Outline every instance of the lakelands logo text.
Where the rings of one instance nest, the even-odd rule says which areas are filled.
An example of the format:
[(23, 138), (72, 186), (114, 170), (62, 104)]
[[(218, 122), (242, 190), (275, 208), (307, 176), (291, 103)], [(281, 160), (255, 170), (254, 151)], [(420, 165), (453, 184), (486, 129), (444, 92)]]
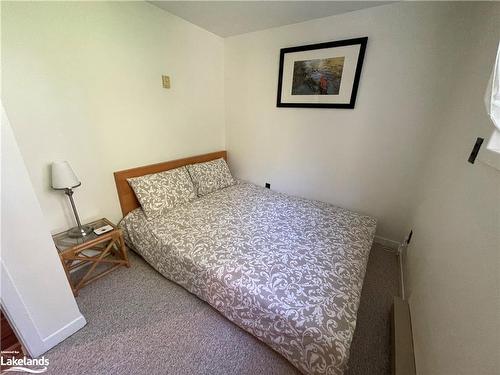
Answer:
[(23, 358), (5, 357), (6, 352), (2, 352), (2, 354), (0, 357), (0, 363), (2, 367), (9, 367), (2, 372), (22, 372), (36, 374), (47, 372), (49, 361), (47, 358), (43, 357), (35, 359), (24, 357)]

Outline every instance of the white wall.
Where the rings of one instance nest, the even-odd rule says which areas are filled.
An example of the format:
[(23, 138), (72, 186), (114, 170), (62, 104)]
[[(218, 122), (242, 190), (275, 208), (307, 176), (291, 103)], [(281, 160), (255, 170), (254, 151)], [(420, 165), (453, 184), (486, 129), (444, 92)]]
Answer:
[[(2, 97), (37, 195), (51, 230), (56, 231), (75, 225), (66, 196), (49, 188), (49, 164), (55, 160), (68, 160), (83, 183), (74, 196), (83, 221), (104, 216), (117, 221), (121, 216), (112, 173), (117, 170), (221, 149), (225, 146), (224, 123), (224, 60), (222, 39), (145, 2), (2, 2)], [(170, 74), (172, 89), (166, 91), (161, 85), (161, 74)]]
[(86, 323), (77, 306), (49, 232), (48, 227), (34, 192), (25, 166), (2, 106), (1, 111), (1, 177), (2, 181), (1, 198), (1, 287), (1, 302), (25, 346), (33, 356), (38, 356), (85, 325)]
[(449, 67), (448, 97), (444, 106), (434, 144), (419, 180), (418, 197), (415, 201), (415, 213), (411, 222), (414, 234), (408, 253), (408, 291), (412, 317), (417, 370), (420, 375), (492, 375), (500, 372), (500, 172), (479, 162), (473, 165), (466, 162), (476, 137), (489, 137), (493, 128), (486, 114), (482, 100), (493, 64), (500, 36), (500, 3), (465, 5), (464, 10), (456, 15), (454, 24), (448, 26), (455, 35), (450, 42), (456, 47), (447, 59)]
[[(259, 184), (269, 181), (274, 189), (325, 201), (378, 217), (378, 235), (395, 240), (401, 241), (407, 233), (410, 209), (415, 195), (416, 171), (420, 166), (436, 124), (433, 120), (441, 97), (441, 76), (446, 68), (442, 62), (448, 48), (443, 39), (442, 20), (448, 16), (447, 4), (415, 3), (408, 2), (384, 6), (247, 34), (226, 39), (226, 128), (227, 148), (236, 174)], [(369, 37), (355, 110), (335, 109), (276, 108), (276, 95), (280, 48), (363, 36)]]

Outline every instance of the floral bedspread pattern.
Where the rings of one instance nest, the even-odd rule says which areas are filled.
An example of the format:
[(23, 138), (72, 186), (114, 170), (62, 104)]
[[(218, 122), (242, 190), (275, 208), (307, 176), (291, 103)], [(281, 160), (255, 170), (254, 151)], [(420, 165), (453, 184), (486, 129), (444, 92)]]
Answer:
[(172, 209), (161, 218), (147, 219), (140, 208), (128, 214), (120, 224), (124, 230), (126, 242), (152, 266), (166, 277), (207, 302), (226, 317), (283, 355), (304, 374), (342, 374), (347, 365), (367, 262), (375, 231), (376, 220), (326, 203), (286, 195), (246, 183), (239, 183)]
[(235, 182), (228, 167), (226, 161), (222, 158), (202, 163), (191, 164), (186, 167), (191, 177), (199, 197), (203, 196), (234, 184)]

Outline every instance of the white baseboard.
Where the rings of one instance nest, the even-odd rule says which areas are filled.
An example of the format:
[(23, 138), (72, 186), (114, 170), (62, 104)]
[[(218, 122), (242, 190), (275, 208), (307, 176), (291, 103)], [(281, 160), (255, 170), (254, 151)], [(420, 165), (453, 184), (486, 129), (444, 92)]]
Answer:
[(401, 298), (406, 301), (405, 282), (404, 272), (403, 263), (403, 256), (400, 250), (398, 257), (399, 268), (400, 274), (400, 290)]
[(378, 244), (386, 248), (395, 252), (397, 252), (401, 244), (397, 241), (389, 239), (379, 236), (376, 235), (374, 239), (374, 243)]
[(61, 342), (82, 328), (87, 324), (86, 319), (81, 315), (75, 319), (64, 326), (55, 332), (48, 336), (43, 339), (46, 349), (48, 350)]
[(406, 240), (405, 242), (403, 242), (398, 250), (398, 255), (400, 278), (400, 290), (401, 298), (406, 301), (406, 283), (405, 266), (408, 248), (408, 245)]

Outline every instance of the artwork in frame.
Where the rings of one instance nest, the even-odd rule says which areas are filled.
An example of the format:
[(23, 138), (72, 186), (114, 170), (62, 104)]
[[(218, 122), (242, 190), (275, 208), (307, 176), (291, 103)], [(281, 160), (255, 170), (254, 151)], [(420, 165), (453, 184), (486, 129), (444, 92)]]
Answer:
[(341, 108), (354, 108), (368, 37), (357, 38), (281, 49), (280, 58), (277, 103), (277, 107)]

